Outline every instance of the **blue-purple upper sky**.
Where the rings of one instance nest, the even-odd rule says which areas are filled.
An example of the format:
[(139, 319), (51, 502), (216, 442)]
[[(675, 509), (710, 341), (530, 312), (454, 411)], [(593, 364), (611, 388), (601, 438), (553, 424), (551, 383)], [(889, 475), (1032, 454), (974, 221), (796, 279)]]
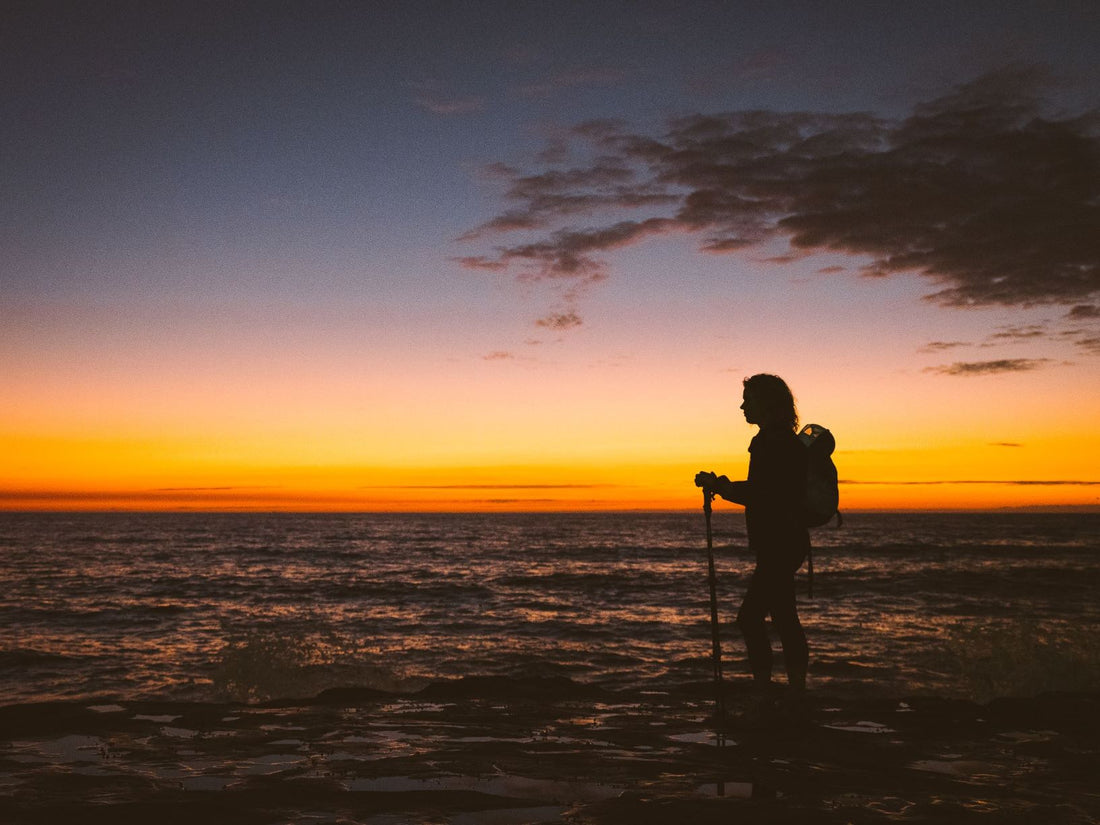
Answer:
[[(1047, 67), (1054, 81), (1051, 99), (1078, 107), (1097, 101), (1099, 14), (1090, 3), (755, 3), (519, 2), (177, 3), (6, 3), (2, 25), (3, 281), (7, 298), (91, 292), (100, 295), (216, 293), (356, 294), (380, 263), (398, 266), (397, 283), (376, 284), (380, 297), (397, 300), (423, 290), (413, 270), (433, 269), (441, 278), (462, 277), (448, 259), (470, 253), (453, 239), (486, 219), (497, 207), (479, 169), (491, 163), (528, 164), (548, 140), (587, 119), (620, 118), (641, 130), (659, 130), (669, 116), (736, 110), (863, 112), (895, 117), (991, 70), (1024, 63)], [(309, 276), (294, 274), (308, 260)]]

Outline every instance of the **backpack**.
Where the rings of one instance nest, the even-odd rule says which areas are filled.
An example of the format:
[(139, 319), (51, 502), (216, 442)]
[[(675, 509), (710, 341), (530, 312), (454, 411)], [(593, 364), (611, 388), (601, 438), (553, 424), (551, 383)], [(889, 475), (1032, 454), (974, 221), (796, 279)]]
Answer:
[[(803, 516), (807, 527), (821, 526), (829, 522), (835, 514), (837, 521), (836, 526), (840, 527), (843, 522), (839, 509), (838, 473), (831, 456), (835, 448), (835, 440), (829, 429), (817, 424), (807, 424), (798, 434), (807, 451), (807, 482)], [(813, 561), (812, 546), (807, 555), (808, 597), (813, 598)]]
[(835, 440), (829, 429), (817, 424), (807, 424), (800, 432), (798, 436), (807, 450), (807, 478), (806, 497), (804, 507), (804, 520), (807, 527), (821, 526), (829, 522), (835, 514), (840, 527), (841, 519), (838, 509), (839, 498), (838, 485), (838, 473), (831, 456), (835, 448)]

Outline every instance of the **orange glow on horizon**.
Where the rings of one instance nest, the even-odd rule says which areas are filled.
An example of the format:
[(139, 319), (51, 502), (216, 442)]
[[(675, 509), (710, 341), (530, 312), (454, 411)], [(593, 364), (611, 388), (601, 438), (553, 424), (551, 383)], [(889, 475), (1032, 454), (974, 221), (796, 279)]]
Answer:
[[(696, 465), (450, 467), (446, 468), (258, 468), (205, 474), (192, 470), (171, 475), (151, 473), (85, 483), (73, 478), (42, 479), (34, 486), (0, 483), (0, 511), (108, 511), (461, 512), (681, 510), (698, 508), (700, 495), (692, 483)], [(976, 510), (1014, 508), (1100, 508), (1100, 482), (1065, 479), (898, 478), (864, 475), (862, 480), (845, 469), (859, 470), (859, 463), (836, 456), (841, 470), (841, 510)], [(744, 474), (744, 465), (722, 468), (734, 478)], [(719, 501), (717, 509), (739, 510), (739, 506)]]
[[(157, 397), (119, 396), (92, 388), (64, 403), (60, 385), (43, 385), (0, 408), (0, 510), (267, 511), (343, 511), (347, 512), (689, 510), (700, 506), (692, 476), (703, 468), (743, 479), (749, 461), (746, 446), (754, 433), (737, 411), (740, 372), (716, 380), (711, 368), (684, 371), (672, 360), (662, 366), (595, 368), (576, 379), (576, 367), (512, 367), (486, 362), (460, 365), (439, 379), (427, 370), (386, 385), (331, 379), (331, 388), (295, 379), (205, 395), (196, 388), (178, 395), (174, 384)], [(1100, 408), (1094, 393), (1079, 393), (1072, 404), (1050, 405), (1058, 376), (962, 384), (909, 375), (877, 387), (869, 377), (839, 385), (816, 369), (792, 375), (805, 420), (825, 423), (837, 434), (842, 510), (963, 510), (1013, 508), (1100, 508), (1100, 442), (1089, 429)]]

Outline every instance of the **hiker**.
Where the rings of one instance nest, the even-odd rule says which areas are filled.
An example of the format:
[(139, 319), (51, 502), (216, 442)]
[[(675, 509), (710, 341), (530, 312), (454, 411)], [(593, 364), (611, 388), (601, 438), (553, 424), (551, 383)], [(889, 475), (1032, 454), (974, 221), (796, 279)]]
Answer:
[(765, 621), (769, 613), (780, 637), (792, 699), (799, 702), (804, 694), (808, 662), (808, 646), (798, 615), (795, 594), (795, 572), (801, 567), (810, 549), (808, 532), (803, 515), (807, 470), (806, 450), (796, 434), (798, 421), (792, 392), (780, 377), (759, 373), (744, 380), (742, 410), (748, 423), (760, 427), (749, 446), (750, 462), (746, 481), (733, 481), (710, 472), (699, 472), (695, 484), (745, 508), (749, 548), (755, 555), (756, 565), (736, 619), (745, 641), (749, 665), (762, 702), (768, 699), (772, 667), (772, 653)]

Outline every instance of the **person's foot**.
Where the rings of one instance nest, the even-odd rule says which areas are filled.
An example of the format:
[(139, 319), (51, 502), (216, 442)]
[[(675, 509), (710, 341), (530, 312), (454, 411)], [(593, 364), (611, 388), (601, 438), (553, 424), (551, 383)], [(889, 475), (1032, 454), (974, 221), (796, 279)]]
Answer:
[(734, 717), (736, 725), (743, 728), (756, 729), (766, 727), (774, 722), (776, 709), (774, 699), (767, 693), (759, 693), (749, 697), (742, 708)]
[(778, 703), (777, 713), (786, 723), (796, 726), (810, 725), (812, 708), (805, 689), (796, 689), (792, 688), (785, 693)]

